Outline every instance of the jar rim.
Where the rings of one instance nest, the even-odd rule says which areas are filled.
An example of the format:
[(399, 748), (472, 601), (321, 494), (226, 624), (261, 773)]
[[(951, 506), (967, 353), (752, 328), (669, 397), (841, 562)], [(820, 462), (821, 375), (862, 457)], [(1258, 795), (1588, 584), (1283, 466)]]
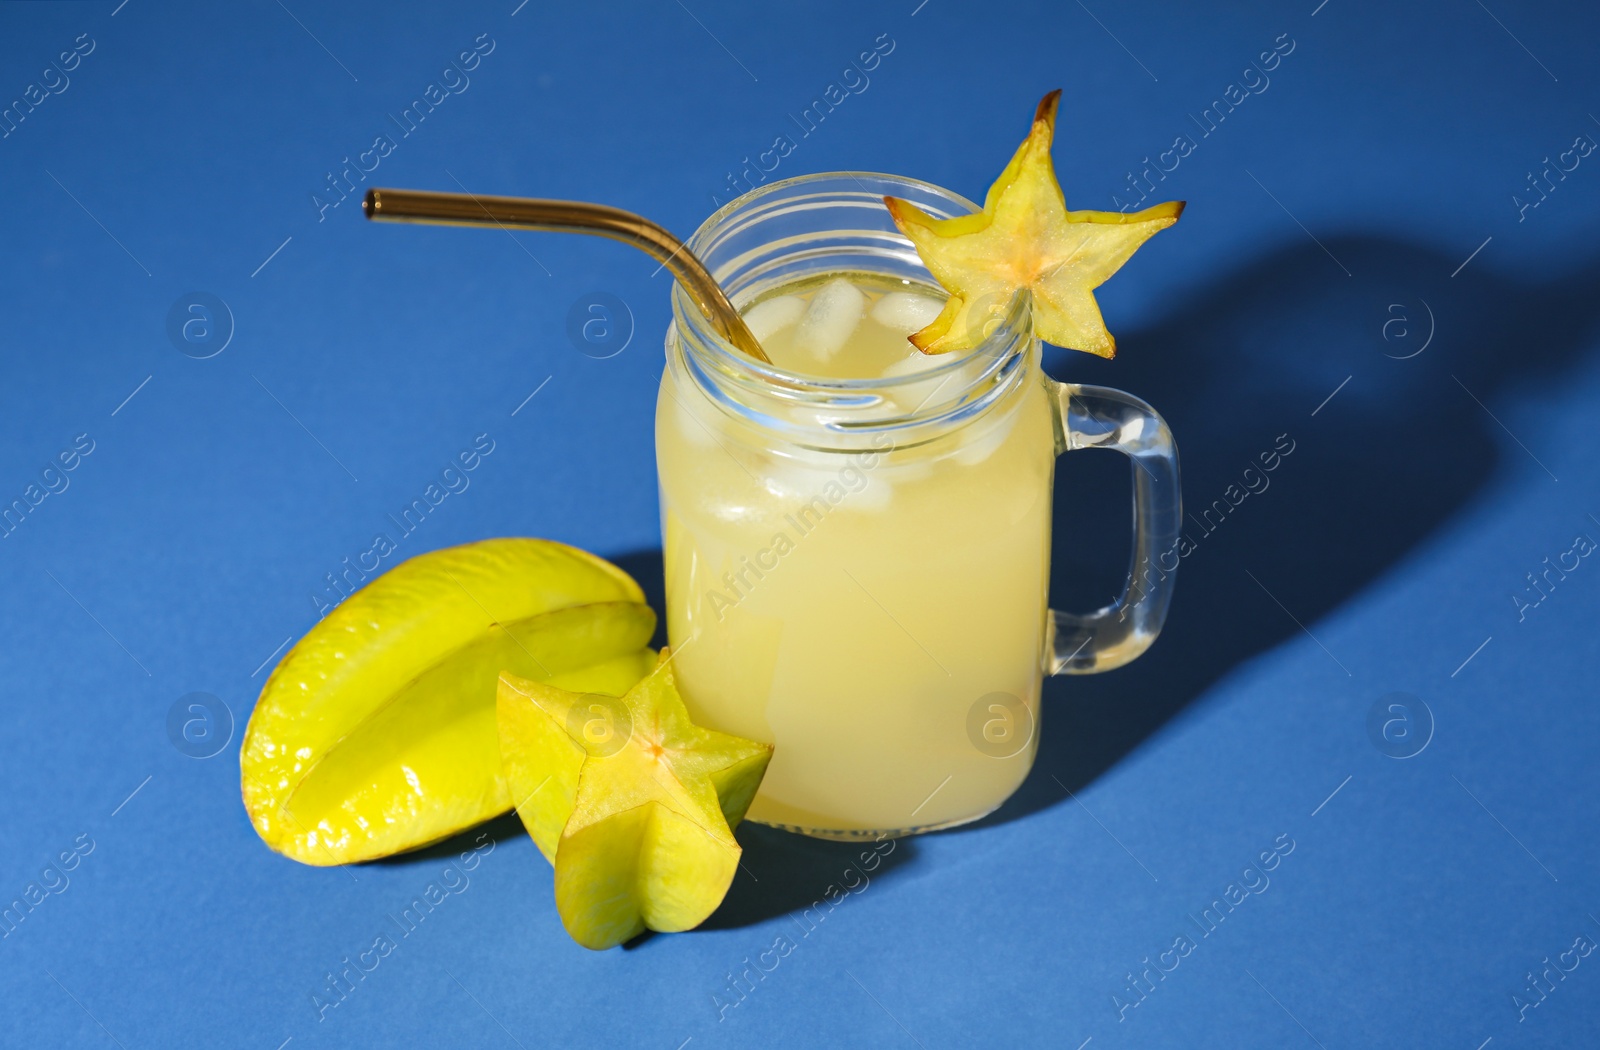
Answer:
[[(890, 430), (901, 440), (917, 440), (962, 424), (987, 410), (1020, 382), (1029, 361), (1037, 359), (1029, 292), (1022, 290), (985, 317), (985, 337), (973, 350), (948, 353), (949, 360), (906, 374), (872, 377), (823, 377), (756, 360), (725, 339), (684, 288), (675, 282), (672, 297), (674, 319), (666, 334), (670, 368), (678, 360), (706, 395), (727, 411), (776, 429), (796, 433), (867, 434)], [(845, 171), (810, 174), (765, 184), (720, 207), (687, 241), (736, 305), (747, 288), (757, 295), (794, 278), (796, 271), (829, 272), (824, 264), (833, 257), (854, 259), (856, 265), (835, 269), (915, 277), (935, 283), (909, 239), (895, 227), (882, 197), (904, 195), (937, 219), (981, 210), (965, 197), (928, 182), (881, 173)], [(905, 408), (906, 391), (931, 381), (934, 389), (912, 409)], [(860, 209), (859, 218), (830, 222), (836, 212)], [(795, 413), (809, 414), (809, 422), (797, 425)], [(777, 233), (761, 229), (769, 221)]]
[[(1019, 293), (1000, 315), (1000, 324), (977, 349), (949, 354), (950, 360), (934, 367), (901, 376), (847, 378), (819, 376), (755, 360), (728, 341), (713, 326), (681, 284), (673, 282), (674, 325), (691, 320), (699, 321), (695, 348), (709, 350), (714, 364), (761, 378), (783, 387), (854, 393), (902, 386), (948, 376), (992, 344), (1009, 344), (1022, 334), (1032, 304), (1027, 295)], [(923, 180), (872, 171), (834, 171), (795, 176), (765, 184), (729, 201), (702, 222), (685, 245), (703, 260), (734, 218), (792, 190), (816, 184), (871, 180), (943, 198), (951, 207), (949, 217), (980, 211), (981, 207), (960, 194)], [(861, 197), (881, 200), (882, 195), (861, 186)], [(912, 243), (896, 230), (895, 237), (914, 253)], [(713, 265), (712, 276), (722, 279)], [(730, 292), (731, 301), (738, 293)]]

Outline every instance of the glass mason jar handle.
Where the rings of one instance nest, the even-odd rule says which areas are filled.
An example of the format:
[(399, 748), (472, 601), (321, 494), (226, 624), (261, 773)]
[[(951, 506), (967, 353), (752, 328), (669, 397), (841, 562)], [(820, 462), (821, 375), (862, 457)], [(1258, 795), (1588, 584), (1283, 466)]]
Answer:
[(1168, 425), (1147, 403), (1127, 393), (1104, 387), (1057, 383), (1049, 379), (1057, 399), (1057, 454), (1084, 448), (1116, 449), (1132, 460), (1133, 504), (1133, 548), (1127, 588), (1115, 602), (1083, 616), (1051, 610), (1051, 634), (1047, 670), (1052, 674), (1092, 674), (1117, 668), (1135, 659), (1151, 645), (1164, 624), (1172, 595), (1182, 514), (1177, 451)]

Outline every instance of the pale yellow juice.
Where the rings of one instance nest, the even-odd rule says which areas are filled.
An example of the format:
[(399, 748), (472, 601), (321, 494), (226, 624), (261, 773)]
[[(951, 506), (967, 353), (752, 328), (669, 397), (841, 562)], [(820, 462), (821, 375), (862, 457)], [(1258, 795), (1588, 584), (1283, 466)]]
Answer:
[[(836, 837), (925, 829), (976, 819), (1000, 805), (1029, 771), (1037, 740), (1039, 687), (1045, 652), (1055, 422), (1034, 352), (1026, 365), (1035, 372), (970, 422), (921, 445), (849, 452), (809, 449), (764, 430), (713, 402), (671, 362), (658, 403), (657, 441), (668, 596), (668, 627), (681, 687), (697, 723), (777, 745), (750, 819)], [(938, 312), (942, 291), (896, 279), (852, 274), (778, 289), (743, 312), (775, 364), (801, 374), (855, 378), (901, 375), (942, 363), (919, 354), (904, 338)], [(938, 392), (932, 379), (892, 392), (908, 413)]]

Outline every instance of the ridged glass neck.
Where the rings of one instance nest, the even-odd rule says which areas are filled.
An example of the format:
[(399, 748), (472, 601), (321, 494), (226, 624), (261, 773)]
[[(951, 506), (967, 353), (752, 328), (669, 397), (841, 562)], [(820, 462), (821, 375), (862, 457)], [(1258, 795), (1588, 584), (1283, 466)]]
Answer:
[[(681, 286), (675, 284), (672, 297), (674, 320), (667, 334), (668, 367), (676, 380), (690, 382), (720, 408), (799, 446), (843, 451), (882, 444), (885, 433), (897, 448), (920, 444), (960, 427), (1005, 401), (1039, 359), (1025, 292), (1006, 304), (981, 345), (915, 374), (871, 379), (835, 379), (807, 375), (755, 360), (726, 342)], [(828, 173), (776, 182), (740, 197), (711, 216), (687, 243), (739, 308), (780, 287), (825, 274), (867, 273), (930, 284), (932, 278), (908, 239), (897, 230), (882, 199), (886, 194), (907, 199), (937, 219), (967, 214), (978, 208), (958, 194), (916, 180), (871, 173)], [(932, 380), (932, 390), (908, 411), (907, 389), (926, 389)]]

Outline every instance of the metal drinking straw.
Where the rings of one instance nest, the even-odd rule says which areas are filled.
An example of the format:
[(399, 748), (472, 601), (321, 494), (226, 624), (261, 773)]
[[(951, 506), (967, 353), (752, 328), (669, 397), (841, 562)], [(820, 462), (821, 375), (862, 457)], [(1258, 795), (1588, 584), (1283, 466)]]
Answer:
[(609, 206), (586, 202), (375, 188), (366, 193), (362, 207), (369, 220), (468, 226), (490, 226), (600, 235), (631, 245), (659, 260), (684, 287), (720, 334), (736, 347), (759, 361), (771, 363), (733, 305), (702, 263), (677, 237), (656, 223), (634, 213)]

